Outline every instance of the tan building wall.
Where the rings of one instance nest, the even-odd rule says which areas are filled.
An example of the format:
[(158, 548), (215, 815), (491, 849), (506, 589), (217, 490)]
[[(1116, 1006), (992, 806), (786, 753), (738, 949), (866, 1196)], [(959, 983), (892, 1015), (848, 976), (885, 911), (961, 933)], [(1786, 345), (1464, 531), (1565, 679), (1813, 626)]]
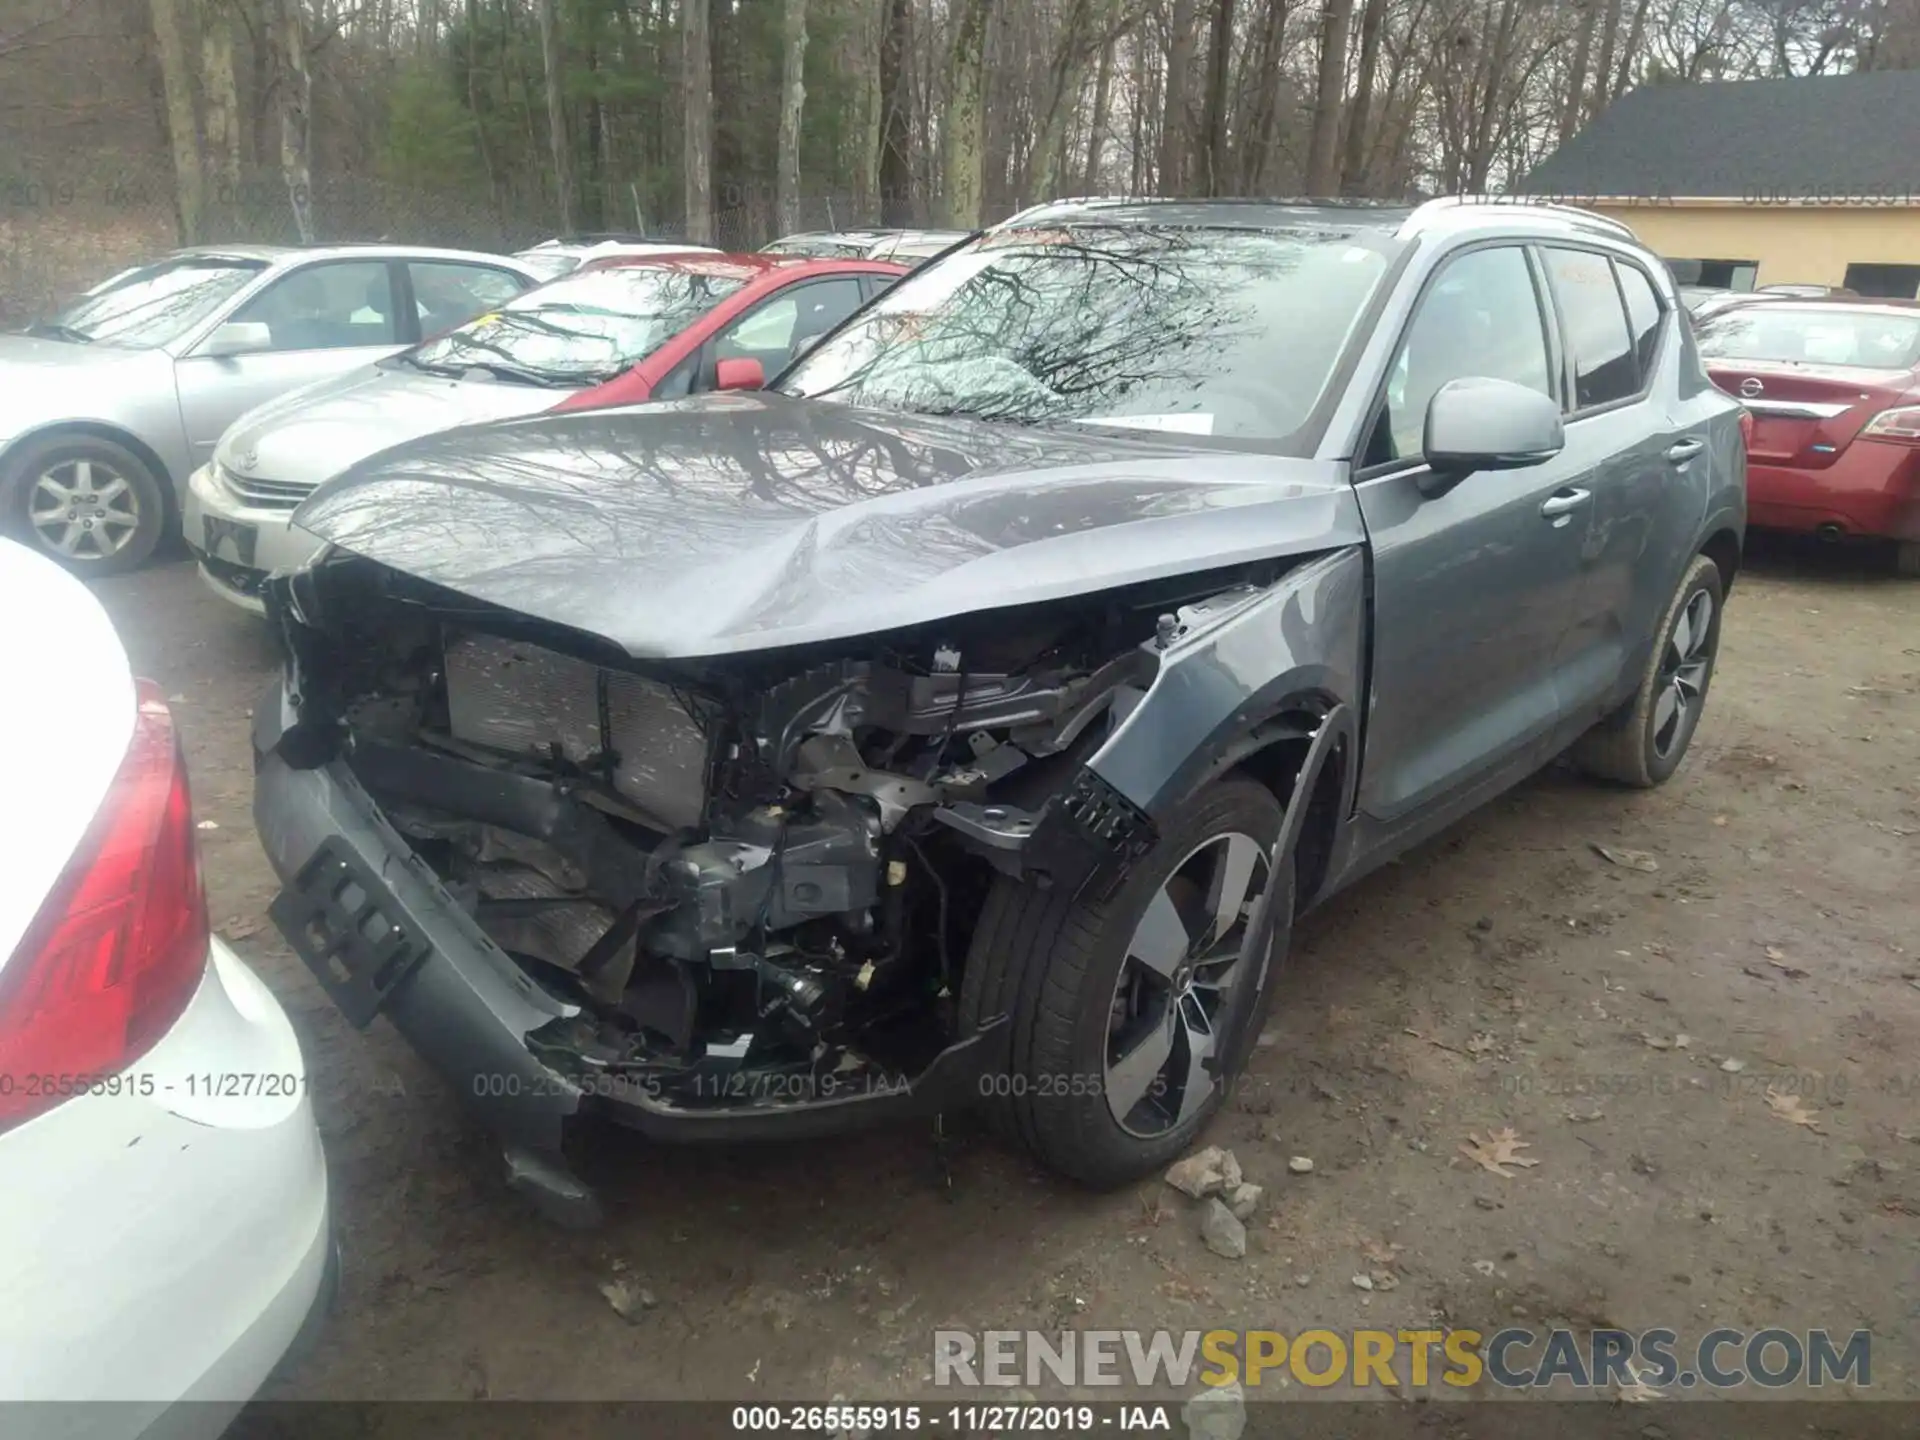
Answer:
[(1651, 249), (1668, 259), (1748, 260), (1760, 262), (1756, 284), (1794, 283), (1842, 285), (1849, 263), (1920, 264), (1920, 206), (1752, 205), (1737, 201), (1693, 200), (1641, 201), (1587, 201), (1585, 207), (1628, 224)]

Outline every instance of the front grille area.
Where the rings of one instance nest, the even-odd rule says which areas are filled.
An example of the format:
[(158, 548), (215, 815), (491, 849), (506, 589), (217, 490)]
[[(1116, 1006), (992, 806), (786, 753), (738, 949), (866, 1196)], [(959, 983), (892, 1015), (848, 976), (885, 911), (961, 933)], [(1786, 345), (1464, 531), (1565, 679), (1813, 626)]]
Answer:
[(606, 763), (613, 787), (667, 831), (697, 824), (704, 812), (708, 763), (707, 733), (670, 687), (631, 673), (610, 671), (519, 641), (471, 633), (450, 635), (444, 652), (451, 735), (460, 740), (516, 755), (545, 757), (556, 751), (569, 762), (590, 769)]
[(222, 467), (215, 472), (221, 483), (236, 499), (253, 508), (289, 511), (296, 508), (317, 487), (301, 482), (289, 482), (242, 476)]

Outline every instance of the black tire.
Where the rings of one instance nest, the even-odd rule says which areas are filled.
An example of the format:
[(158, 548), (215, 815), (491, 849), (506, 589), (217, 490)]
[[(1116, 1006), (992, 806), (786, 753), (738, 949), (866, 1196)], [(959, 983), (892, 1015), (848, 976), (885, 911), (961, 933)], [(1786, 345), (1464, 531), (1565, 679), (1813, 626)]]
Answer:
[[(55, 433), (30, 441), (8, 456), (0, 480), (0, 506), (6, 532), (57, 560), (82, 578), (115, 575), (135, 570), (148, 559), (165, 533), (169, 512), (165, 485), (145, 460), (120, 443), (89, 434)], [(78, 511), (60, 512), (53, 496), (43, 485), (43, 479), (87, 498)], [(62, 539), (71, 537), (71, 548), (63, 547)]]
[[(1634, 788), (1651, 788), (1669, 779), (1684, 758), (1703, 712), (1717, 656), (1724, 597), (1722, 576), (1716, 562), (1703, 554), (1693, 559), (1662, 619), (1655, 646), (1635, 695), (1619, 713), (1596, 726), (1575, 743), (1570, 755), (1578, 767), (1595, 778)], [(1697, 694), (1683, 709), (1680, 725), (1669, 735), (1666, 727), (1673, 717), (1661, 702), (1670, 690), (1681, 695), (1676, 678), (1693, 663), (1675, 664), (1683, 640), (1692, 655), (1704, 658), (1704, 667), (1697, 672)], [(1702, 595), (1712, 608), (1704, 642), (1697, 648), (1692, 629), (1697, 622)], [(1678, 635), (1683, 618), (1689, 620), (1689, 634)]]
[[(962, 1020), (973, 1024), (1005, 1013), (1012, 1021), (1008, 1070), (983, 1082), (984, 1106), (994, 1128), (1054, 1170), (1090, 1186), (1107, 1189), (1154, 1173), (1186, 1151), (1223, 1102), (1261, 1021), (1290, 940), (1293, 903), (1293, 860), (1286, 856), (1272, 900), (1272, 943), (1253, 983), (1224, 992), (1215, 1041), (1230, 1073), (1218, 1076), (1206, 1101), (1160, 1133), (1144, 1135), (1124, 1129), (1109, 1105), (1106, 1089), (1111, 1025), (1120, 999), (1116, 989), (1137, 925), (1163, 890), (1184, 864), (1233, 834), (1257, 841), (1263, 866), (1282, 825), (1283, 811), (1270, 789), (1234, 773), (1207, 786), (1169, 815), (1158, 842), (1105, 902), (1077, 902), (1059, 892), (998, 876), (987, 899), (971, 946), (961, 994)], [(1250, 898), (1261, 891), (1257, 874), (1246, 890)]]

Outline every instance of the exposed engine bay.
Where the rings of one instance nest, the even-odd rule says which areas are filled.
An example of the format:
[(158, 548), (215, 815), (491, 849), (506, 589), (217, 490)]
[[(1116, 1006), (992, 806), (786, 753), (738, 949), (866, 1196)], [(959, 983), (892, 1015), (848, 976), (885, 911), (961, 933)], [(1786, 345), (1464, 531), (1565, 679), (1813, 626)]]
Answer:
[(373, 563), (341, 555), (296, 575), (273, 608), (290, 656), (297, 722), (277, 748), (296, 769), (344, 760), (387, 821), (490, 940), (542, 991), (564, 1003), (525, 1043), (544, 1063), (592, 1095), (644, 1095), (650, 1109), (771, 1105), (865, 1091), (920, 1072), (961, 1034), (957, 1008), (973, 922), (996, 871), (1074, 887), (1113, 884), (1152, 841), (1152, 820), (1085, 767), (1150, 693), (1170, 651), (1192, 633), (1259, 605), (1295, 560), (1185, 577), (845, 642), (698, 661), (638, 663), (601, 640), (473, 601)]

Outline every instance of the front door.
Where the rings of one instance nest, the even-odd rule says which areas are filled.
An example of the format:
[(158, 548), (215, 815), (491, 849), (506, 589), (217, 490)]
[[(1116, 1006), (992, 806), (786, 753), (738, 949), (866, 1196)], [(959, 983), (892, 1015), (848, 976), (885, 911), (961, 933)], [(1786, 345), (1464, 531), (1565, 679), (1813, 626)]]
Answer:
[(227, 319), (232, 322), (265, 325), (269, 339), (262, 348), (239, 355), (189, 354), (176, 362), (176, 378), (183, 422), (195, 468), (207, 461), (222, 434), (242, 414), (297, 387), (337, 376), (392, 354), (416, 332), (416, 326), (401, 323), (393, 266), (380, 259), (320, 262), (297, 269), (256, 294)]
[(1502, 787), (1541, 762), (1559, 711), (1553, 663), (1581, 602), (1583, 560), (1592, 522), (1591, 493), (1577, 458), (1564, 454), (1529, 468), (1471, 473), (1438, 497), (1421, 494), (1423, 425), (1429, 400), (1444, 383), (1462, 377), (1494, 377), (1559, 396), (1558, 364), (1537, 266), (1521, 244), (1501, 244), (1466, 251), (1446, 261), (1423, 292), (1395, 360), (1355, 479), (1375, 558), (1372, 684), (1359, 805), (1375, 821), (1396, 825)]

